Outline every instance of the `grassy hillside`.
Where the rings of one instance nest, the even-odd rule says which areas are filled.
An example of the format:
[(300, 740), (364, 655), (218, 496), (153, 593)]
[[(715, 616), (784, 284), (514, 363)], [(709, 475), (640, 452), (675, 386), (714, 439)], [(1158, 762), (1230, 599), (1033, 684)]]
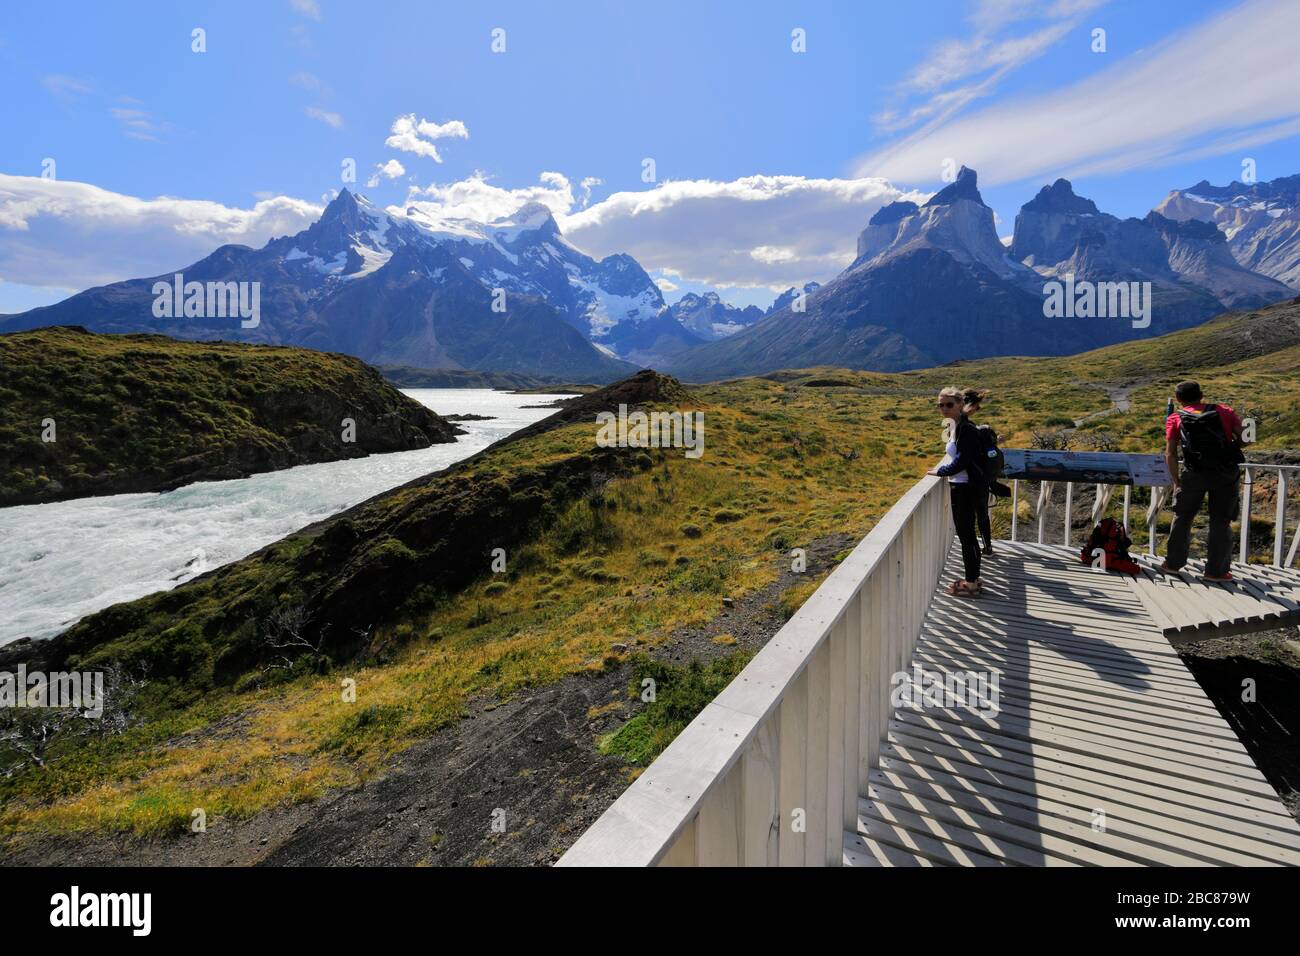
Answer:
[[(1260, 416), (1260, 450), (1281, 454), (1300, 445), (1294, 400), (1300, 351), (1300, 308), (1290, 304), (1152, 341), (1120, 345), (1071, 359), (993, 360), (900, 374), (805, 370), (691, 388), (649, 374), (576, 400), (554, 418), (440, 474), (420, 479), (173, 590), (100, 612), (36, 651), (48, 663), (80, 668), (112, 666), (149, 676), (133, 702), (136, 719), (119, 735), (56, 741), (43, 768), (22, 766), (0, 782), (0, 828), (16, 841), (91, 833), (182, 833), (195, 806), (234, 821), (382, 776), (405, 748), (463, 720), (470, 700), (500, 700), (577, 675), (640, 674), (649, 658), (678, 654), (673, 635), (717, 622), (725, 603), (768, 593), (790, 566), (789, 550), (838, 535), (855, 540), (938, 458), (943, 445), (933, 397), (941, 384), (984, 385), (994, 392), (983, 419), (997, 424), (1007, 446), (1030, 444), (1038, 434), (1098, 413), (1068, 439), (1080, 443), (1104, 432), (1114, 447), (1157, 450), (1167, 390), (1180, 378), (1197, 376), (1210, 394)], [(597, 449), (595, 411), (621, 402), (705, 413), (705, 453), (687, 460), (679, 450)], [(633, 719), (627, 733), (587, 740), (592, 760), (601, 750), (626, 758), (630, 775), (669, 739), (690, 708)], [(817, 585), (813, 576), (770, 601), (768, 630), (774, 630)], [(682, 684), (709, 690), (735, 670), (719, 634), (721, 659)], [(1130, 411), (1113, 413), (1112, 396), (1129, 391)], [(495, 547), (505, 549), (505, 570), (491, 567)]]
[[(0, 507), (93, 495), (165, 490), (194, 481), (236, 477), (306, 463), (423, 447), (455, 439), (456, 428), (386, 383), (374, 369), (351, 357), (296, 348), (180, 341), (157, 335), (99, 335), (71, 326), (0, 335), (0, 407)], [(344, 441), (344, 418), (355, 421), (355, 441)]]

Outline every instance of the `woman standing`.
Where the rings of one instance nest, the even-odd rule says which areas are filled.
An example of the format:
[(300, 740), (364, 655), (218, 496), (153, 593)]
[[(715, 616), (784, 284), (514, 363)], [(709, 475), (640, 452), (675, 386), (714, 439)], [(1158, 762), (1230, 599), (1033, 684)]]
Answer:
[(976, 428), (967, 418), (964, 391), (954, 387), (946, 387), (938, 395), (937, 406), (948, 423), (947, 463), (927, 473), (948, 478), (954, 523), (961, 546), (965, 578), (953, 582), (947, 591), (954, 596), (976, 597), (981, 593), (981, 555), (976, 530), (978, 501), (986, 498), (987, 491), (981, 466), (981, 450)]
[[(991, 488), (986, 483), (985, 493), (978, 496), (976, 503), (976, 517), (979, 534), (983, 541), (983, 556), (993, 556), (991, 542), (991, 526), (989, 513)], [(988, 391), (969, 388), (963, 394), (964, 411), (968, 420), (979, 412), (983, 400), (987, 399)], [(985, 459), (981, 453), (981, 462)], [(985, 446), (981, 445), (981, 452)]]

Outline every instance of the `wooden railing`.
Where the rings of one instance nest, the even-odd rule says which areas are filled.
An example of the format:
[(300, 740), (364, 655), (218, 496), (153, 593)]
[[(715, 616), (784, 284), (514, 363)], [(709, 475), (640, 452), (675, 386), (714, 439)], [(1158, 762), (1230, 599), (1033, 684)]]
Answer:
[[(1241, 506), (1238, 551), (1238, 561), (1246, 563), (1250, 556), (1249, 533), (1253, 490), (1259, 476), (1263, 474), (1276, 474), (1277, 488), (1271, 562), (1276, 567), (1290, 567), (1294, 565), (1300, 543), (1300, 524), (1292, 537), (1290, 547), (1286, 547), (1287, 493), (1291, 485), (1300, 483), (1300, 466), (1259, 463), (1247, 463), (1240, 466), (1242, 474)], [(1156, 555), (1158, 540), (1157, 527), (1159, 511), (1166, 501), (1169, 489), (1164, 487), (1149, 488), (1144, 520), (1147, 531), (1148, 554)], [(1033, 509), (1036, 520), (1038, 543), (1047, 543), (1048, 506), (1056, 483), (1045, 481), (1039, 483), (1039, 493)], [(1065, 503), (1062, 519), (1063, 530), (1062, 543), (1068, 546), (1074, 544), (1072, 533), (1074, 482), (1065, 482)], [(1106, 509), (1112, 492), (1117, 486), (1098, 484), (1090, 519), (1094, 525)], [(1010, 541), (1018, 540), (1018, 509), (1022, 481), (1016, 480), (1012, 485)], [(1130, 527), (1130, 513), (1133, 502), (1132, 486), (1118, 486), (1123, 488), (1122, 520), (1126, 527)]]
[(890, 716), (891, 677), (907, 667), (952, 537), (947, 483), (929, 475), (910, 489), (730, 684), (685, 729), (558, 862), (561, 866), (740, 865), (840, 865), (844, 831), (855, 831), (858, 799), (877, 760), (882, 733)]

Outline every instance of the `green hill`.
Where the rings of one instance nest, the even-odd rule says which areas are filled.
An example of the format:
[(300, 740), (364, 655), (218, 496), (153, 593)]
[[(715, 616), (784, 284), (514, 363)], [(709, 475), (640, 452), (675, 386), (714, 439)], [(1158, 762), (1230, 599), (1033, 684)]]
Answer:
[[(180, 341), (157, 335), (100, 335), (75, 327), (52, 327), (0, 336), (0, 507), (95, 495), (167, 490), (195, 481), (231, 478), (303, 464), (423, 447), (453, 440), (458, 429), (384, 381), (378, 372), (355, 358), (297, 348)], [(344, 418), (355, 422), (354, 441), (345, 441)]]

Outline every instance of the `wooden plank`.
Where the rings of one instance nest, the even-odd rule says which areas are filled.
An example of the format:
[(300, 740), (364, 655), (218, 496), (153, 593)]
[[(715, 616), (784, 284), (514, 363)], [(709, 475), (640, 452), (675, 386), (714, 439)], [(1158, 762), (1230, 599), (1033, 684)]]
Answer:
[(1106, 670), (1090, 671), (1069, 661), (1031, 660), (1029, 664), (1008, 662), (986, 653), (961, 651), (961, 658), (956, 657), (952, 650), (936, 642), (928, 642), (917, 650), (918, 657), (927, 656), (940, 660), (947, 659), (970, 666), (980, 664), (992, 669), (1000, 669), (1010, 677), (1028, 677), (1063, 690), (1080, 688), (1105, 696), (1124, 698), (1135, 695), (1141, 699), (1208, 714), (1213, 710), (1205, 703), (1180, 696), (1178, 689), (1164, 685), (1141, 674), (1128, 674)]
[[(847, 635), (847, 621), (843, 617), (833, 626), (827, 648), (827, 677), (829, 688), (829, 700), (827, 730), (826, 798), (821, 812), (825, 820), (822, 847), (822, 865), (834, 866), (840, 864), (843, 854), (845, 755), (845, 715), (846, 705), (845, 666)], [(850, 774), (854, 773), (855, 763), (848, 764)]]
[(806, 799), (805, 795), (807, 756), (807, 720), (808, 680), (806, 669), (796, 680), (783, 699), (779, 709), (780, 778), (779, 782), (780, 834), (778, 842), (780, 866), (805, 866), (806, 822)]
[(742, 826), (745, 819), (742, 803), (743, 772), (740, 767), (735, 767), (702, 799), (695, 823), (696, 845), (696, 865), (714, 867), (736, 867), (741, 864), (743, 840)]
[(1091, 738), (1087, 735), (1046, 725), (1003, 720), (994, 725), (978, 726), (963, 722), (955, 713), (931, 709), (922, 712), (900, 709), (896, 718), (902, 724), (923, 726), (938, 730), (957, 728), (983, 739), (996, 739), (1003, 742), (1019, 741), (1050, 746), (1061, 751), (1103, 757), (1109, 762), (1145, 769), (1152, 768), (1193, 779), (1214, 778), (1226, 787), (1243, 792), (1276, 799), (1276, 793), (1243, 752), (1245, 763), (1231, 762), (1223, 758), (1196, 755), (1136, 742), (1120, 745), (1111, 739)]
[(1190, 688), (1194, 685), (1182, 661), (1172, 654), (1150, 655), (1093, 641), (1092, 645), (1059, 638), (1050, 634), (1041, 635), (1029, 629), (1022, 630), (1019, 637), (990, 634), (977, 636), (963, 634), (957, 629), (927, 623), (921, 645), (979, 649), (991, 658), (1001, 657), (1006, 659), (1009, 666), (1022, 666), (1029, 661), (1046, 665), (1068, 665), (1086, 668), (1099, 676), (1110, 674), (1117, 677), (1138, 677), (1174, 689)]
[[(1010, 806), (992, 806), (978, 800), (948, 799), (948, 795), (923, 795), (917, 787), (895, 787), (881, 782), (869, 788), (868, 799), (930, 817), (944, 825), (963, 826), (1033, 850), (1052, 848), (1057, 852), (1076, 854), (1078, 859), (1092, 863), (1092, 853), (1101, 853), (1141, 865), (1196, 866), (1215, 861), (1170, 848), (1161, 843), (1138, 839), (1117, 831), (1115, 824), (1124, 822), (1099, 815), (1097, 829), (1089, 822), (1082, 823), (1051, 815), (1044, 804), (1029, 812)], [(1238, 865), (1251, 863), (1261, 866), (1261, 861), (1240, 855)]]
[(844, 867), (901, 867), (905, 866), (932, 867), (943, 865), (920, 855), (872, 840), (863, 838), (854, 832), (844, 831), (842, 841)]
[(780, 760), (779, 731), (779, 716), (770, 716), (762, 725), (742, 759), (743, 799), (743, 825), (742, 863), (746, 866), (776, 866), (779, 862), (779, 841), (781, 830), (781, 815), (779, 803)]
[[(1267, 864), (1300, 865), (1300, 852), (1234, 835), (1232, 846), (1224, 846), (1224, 832), (1185, 820), (1148, 812), (1114, 803), (1087, 799), (1081, 794), (1049, 785), (1038, 786), (1033, 794), (981, 783), (973, 783), (942, 771), (931, 771), (922, 776), (895, 770), (873, 772), (872, 781), (879, 787), (910, 793), (927, 802), (941, 801), (985, 813), (1006, 816), (1026, 826), (1035, 826), (1041, 817), (1054, 816), (1085, 828), (1102, 825), (1106, 832), (1143, 843), (1161, 846), (1196, 858), (1191, 865), (1215, 864), (1241, 866)], [(876, 790), (871, 795), (880, 797), (884, 790)], [(1114, 852), (1125, 851), (1112, 845)]]
[[(881, 824), (904, 828), (914, 835), (923, 835), (1015, 865), (1030, 866), (1068, 866), (1091, 865), (1129, 866), (1138, 865), (1123, 858), (1098, 851), (1090, 851), (1046, 834), (1039, 834), (1037, 849), (1024, 844), (1031, 838), (1023, 829), (987, 822), (982, 830), (940, 820), (864, 797), (859, 804), (859, 832), (888, 840), (888, 833), (883, 835), (878, 831)], [(1021, 839), (1008, 839), (1007, 832)]]
[(697, 863), (696, 830), (696, 820), (691, 818), (663, 858), (659, 865), (665, 867), (694, 867)]
[[(859, 817), (856, 825), (859, 829), (851, 836), (860, 849), (870, 847), (877, 858), (888, 858), (900, 852), (929, 861), (931, 865), (950, 865), (987, 867), (1008, 865), (1005, 860), (996, 859), (932, 837), (926, 834), (914, 833), (905, 828), (880, 821), (865, 822)], [(861, 832), (869, 827), (872, 832), (868, 833)]]
[(1026, 768), (1031, 776), (1033, 767), (1046, 760), (1054, 762), (1057, 769), (1075, 775), (1086, 773), (1098, 779), (1104, 779), (1128, 789), (1153, 786), (1195, 795), (1252, 811), (1243, 818), (1282, 828), (1289, 833), (1296, 831), (1296, 825), (1277, 798), (1242, 792), (1221, 781), (1172, 772), (1164, 767), (1147, 767), (1123, 764), (1075, 751), (1065, 750), (1041, 743), (1020, 741), (1008, 738), (981, 738), (945, 729), (898, 723), (897, 730), (892, 729), (887, 739), (890, 745), (912, 747), (935, 752), (942, 748), (957, 748), (967, 755), (964, 759), (981, 765), (992, 757)]
[(813, 655), (808, 668), (807, 731), (807, 747), (804, 809), (806, 813), (807, 830), (805, 850), (805, 866), (825, 866), (827, 831), (841, 833), (839, 812), (828, 819), (829, 792), (830, 708), (830, 644), (826, 640)]
[(851, 825), (850, 812), (854, 797), (861, 792), (862, 783), (870, 769), (862, 761), (860, 738), (863, 732), (865, 717), (862, 711), (862, 688), (867, 678), (863, 671), (863, 596), (860, 592), (845, 613), (844, 692), (844, 713), (842, 743), (842, 783), (840, 805), (841, 834)]
[(1147, 782), (1100, 774), (1043, 756), (1030, 765), (983, 754), (973, 754), (960, 747), (900, 735), (886, 747), (878, 772), (910, 774), (927, 780), (936, 774), (950, 774), (969, 789), (987, 785), (1023, 793), (1032, 805), (1047, 786), (1079, 795), (1072, 801), (1086, 807), (1112, 803), (1155, 815), (1171, 817), (1175, 830), (1190, 822), (1222, 834), (1220, 841), (1242, 838), (1265, 846), (1300, 852), (1300, 833), (1292, 819), (1244, 806), (1234, 800), (1222, 800), (1195, 789), (1178, 789), (1186, 784), (1181, 780)]

